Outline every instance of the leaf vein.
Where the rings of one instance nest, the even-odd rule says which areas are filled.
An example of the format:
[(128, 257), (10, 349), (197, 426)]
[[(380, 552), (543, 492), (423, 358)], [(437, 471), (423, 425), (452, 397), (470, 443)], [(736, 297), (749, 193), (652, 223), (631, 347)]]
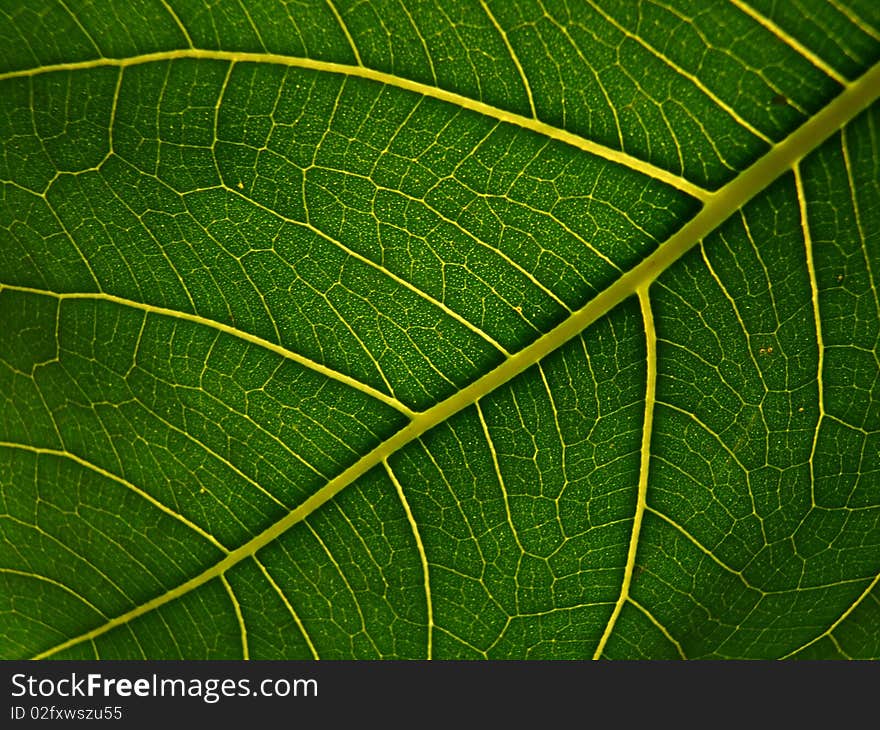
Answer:
[(699, 200), (706, 200), (711, 193), (683, 177), (616, 149), (608, 147), (558, 127), (487, 104), (441, 88), (370, 68), (284, 55), (198, 49), (177, 49), (121, 58), (100, 58), (84, 61), (45, 65), (0, 73), (0, 81), (11, 78), (19, 78), (60, 71), (74, 71), (107, 66), (130, 66), (176, 59), (201, 59), (283, 65), (363, 78), (447, 102), (488, 117), (533, 131), (641, 173), (678, 189)]

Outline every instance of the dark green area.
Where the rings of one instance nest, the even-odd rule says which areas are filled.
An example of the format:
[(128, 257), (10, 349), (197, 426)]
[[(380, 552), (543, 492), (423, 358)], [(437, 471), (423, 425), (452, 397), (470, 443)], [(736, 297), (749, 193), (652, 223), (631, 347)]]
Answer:
[[(774, 182), (676, 262), (619, 289), (609, 312), (504, 383), (492, 369), (545, 336), (663, 246), (705, 206), (673, 183), (716, 191), (809, 120), (880, 59), (880, 11), (872, 0), (750, 0), (751, 13), (731, 2), (532, 1), (209, 3), (190, 0), (32, 4), (0, 0), (0, 657), (109, 658), (588, 658), (879, 658), (880, 642), (880, 117), (876, 103)], [(376, 457), (318, 509), (222, 571), (217, 563), (283, 519), (371, 453)], [(492, 385), (407, 443), (393, 442), (413, 411), (427, 411), (485, 377)], [(594, 155), (560, 139), (567, 134), (606, 147)], [(619, 150), (636, 160), (629, 166), (606, 158)], [(630, 558), (637, 513), (642, 527)], [(646, 405), (654, 421), (645, 439)]]

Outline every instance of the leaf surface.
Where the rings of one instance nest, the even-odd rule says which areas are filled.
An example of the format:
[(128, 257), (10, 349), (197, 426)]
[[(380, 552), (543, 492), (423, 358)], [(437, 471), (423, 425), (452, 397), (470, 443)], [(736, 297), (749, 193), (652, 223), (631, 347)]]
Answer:
[(548, 3), (526, 2), (220, 3), (104, 0), (93, 3), (0, 4), (0, 656), (8, 658), (878, 658), (880, 652), (880, 142), (880, 10), (869, 0)]

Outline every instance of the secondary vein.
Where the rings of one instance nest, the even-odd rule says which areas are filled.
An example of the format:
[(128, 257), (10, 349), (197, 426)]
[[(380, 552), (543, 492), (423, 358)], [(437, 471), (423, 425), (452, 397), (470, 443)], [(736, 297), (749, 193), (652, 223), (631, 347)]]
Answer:
[(188, 312), (148, 304), (101, 292), (55, 292), (48, 290), (0, 283), (0, 292), (7, 290), (50, 297), (60, 300), (83, 300), (106, 301), (154, 314), (191, 322), (218, 330), (284, 357), (339, 382), (343, 383), (378, 400), (408, 416), (413, 414), (412, 410), (396, 399), (362, 382), (310, 359), (283, 346), (227, 324)]
[(601, 657), (624, 605), (628, 600), (635, 564), (641, 527), (645, 510), (650, 462), (650, 446), (653, 429), (653, 416), (656, 397), (657, 355), (657, 340), (648, 288), (639, 289), (638, 295), (646, 336), (646, 378), (644, 418), (642, 432), (640, 467), (635, 512), (620, 593), (592, 658), (597, 659)]
[(254, 53), (199, 49), (175, 49), (122, 58), (100, 58), (84, 61), (54, 64), (0, 73), (0, 81), (12, 78), (20, 78), (60, 71), (73, 71), (112, 66), (123, 67), (180, 59), (200, 59), (282, 65), (363, 78), (447, 102), (495, 119), (530, 130), (565, 143), (597, 156), (624, 166), (672, 186), (699, 200), (705, 200), (713, 194), (683, 177), (622, 151), (611, 148), (539, 120), (514, 113), (442, 88), (362, 66), (315, 60), (307, 58), (268, 53)]

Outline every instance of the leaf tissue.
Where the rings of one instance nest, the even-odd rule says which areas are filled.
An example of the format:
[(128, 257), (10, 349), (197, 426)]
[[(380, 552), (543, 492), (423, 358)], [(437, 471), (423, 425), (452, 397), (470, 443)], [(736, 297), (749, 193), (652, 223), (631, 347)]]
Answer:
[(880, 5), (874, 0), (521, 0), (373, 1), (5, 0), (0, 1), (0, 658), (880, 658)]

